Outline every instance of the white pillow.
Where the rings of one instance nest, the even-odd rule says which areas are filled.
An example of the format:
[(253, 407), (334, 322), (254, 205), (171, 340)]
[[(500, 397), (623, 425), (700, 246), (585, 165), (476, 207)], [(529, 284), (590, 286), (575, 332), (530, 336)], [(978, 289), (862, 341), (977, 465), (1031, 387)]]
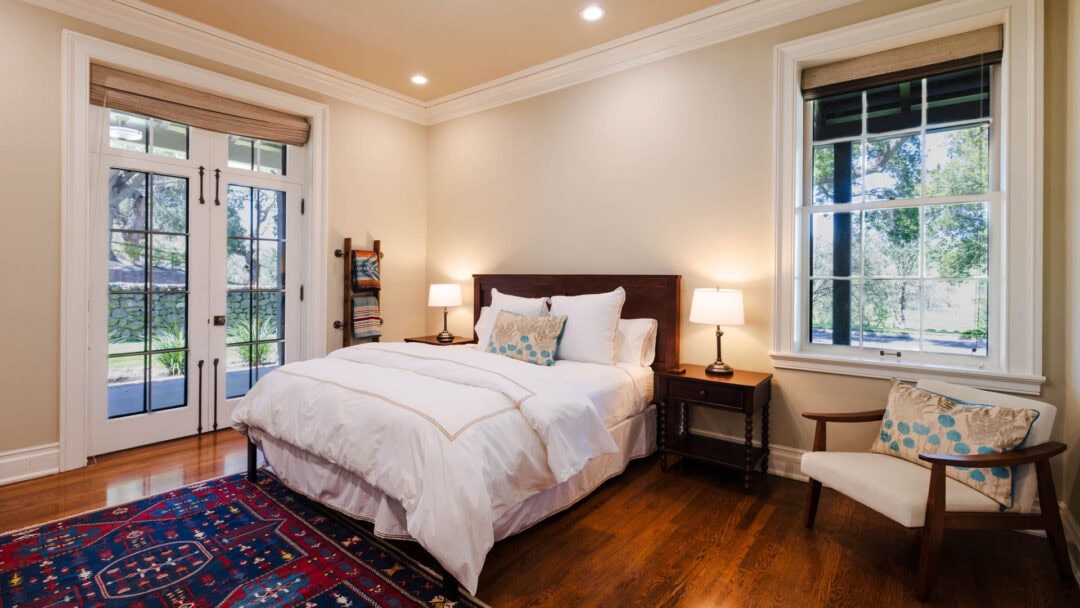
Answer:
[(492, 302), (489, 307), (483, 307), (475, 328), (477, 335), (479, 349), (485, 349), (490, 339), (491, 334), (498, 311), (505, 311), (526, 317), (546, 316), (548, 311), (548, 298), (525, 298), (502, 293), (493, 287), (491, 291)]
[(573, 296), (555, 296), (551, 298), (551, 316), (567, 316), (565, 328), (557, 352), (557, 359), (608, 364), (615, 364), (615, 341), (616, 329), (625, 299), (625, 289), (619, 287), (608, 293)]
[(647, 367), (651, 366), (655, 359), (656, 334), (658, 325), (657, 321), (653, 319), (620, 319), (617, 324), (615, 341), (616, 361), (620, 363), (628, 363)]

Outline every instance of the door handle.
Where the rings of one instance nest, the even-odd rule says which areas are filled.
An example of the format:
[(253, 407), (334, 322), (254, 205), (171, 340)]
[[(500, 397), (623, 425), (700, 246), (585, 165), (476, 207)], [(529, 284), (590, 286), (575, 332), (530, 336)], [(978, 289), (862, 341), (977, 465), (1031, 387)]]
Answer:
[(219, 377), (219, 359), (215, 358), (213, 361), (214, 386), (213, 409), (213, 423), (212, 427), (215, 432), (218, 427), (218, 395), (219, 391), (218, 387)]
[(226, 326), (226, 315), (215, 315), (213, 318), (213, 326)]
[(202, 417), (203, 399), (203, 371), (205, 360), (199, 360), (197, 364), (198, 370), (198, 420), (197, 433), (201, 435), (203, 431)]

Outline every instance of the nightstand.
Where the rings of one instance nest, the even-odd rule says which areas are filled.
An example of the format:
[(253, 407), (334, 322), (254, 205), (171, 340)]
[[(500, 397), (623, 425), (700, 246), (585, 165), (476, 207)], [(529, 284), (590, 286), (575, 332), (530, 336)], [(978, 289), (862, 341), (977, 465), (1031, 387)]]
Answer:
[[(744, 471), (744, 489), (749, 492), (754, 471), (759, 465), (763, 475), (768, 472), (768, 436), (769, 406), (771, 396), (771, 374), (737, 370), (729, 376), (713, 376), (706, 374), (703, 365), (685, 365), (685, 375), (661, 371), (656, 374), (656, 401), (658, 405), (658, 447), (662, 470), (667, 471), (669, 454)], [(692, 406), (743, 414), (745, 419), (745, 442), (738, 443), (690, 433)], [(754, 447), (752, 441), (754, 412), (761, 411), (761, 447)]]
[(428, 335), (430, 336), (411, 337), (403, 339), (405, 343), (421, 343), (442, 346), (447, 346), (469, 344), (475, 343), (471, 337), (455, 336), (451, 342), (439, 342), (436, 335)]

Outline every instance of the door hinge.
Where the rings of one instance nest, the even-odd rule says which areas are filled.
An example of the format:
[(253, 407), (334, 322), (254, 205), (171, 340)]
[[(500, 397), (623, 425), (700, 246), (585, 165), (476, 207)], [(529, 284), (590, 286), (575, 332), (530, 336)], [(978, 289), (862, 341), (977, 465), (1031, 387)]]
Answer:
[(305, 215), (306, 205), (306, 200), (302, 198), (300, 204), (300, 209), (301, 215)]
[(304, 301), (304, 287), (302, 284), (299, 289), (299, 298), (301, 302)]

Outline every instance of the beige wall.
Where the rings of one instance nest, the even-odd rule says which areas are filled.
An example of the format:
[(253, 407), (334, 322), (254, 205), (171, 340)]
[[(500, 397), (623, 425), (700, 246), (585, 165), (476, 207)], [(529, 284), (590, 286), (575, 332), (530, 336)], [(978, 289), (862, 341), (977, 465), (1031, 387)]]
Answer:
[[(868, 2), (647, 65), (550, 94), (430, 127), (428, 280), (464, 280), (473, 272), (682, 273), (685, 305), (693, 288), (720, 284), (745, 290), (747, 325), (725, 330), (725, 360), (737, 367), (773, 372), (769, 355), (774, 256), (772, 136), (773, 50), (780, 43), (925, 3), (913, 0), (902, 2)], [(856, 410), (880, 405), (889, 387), (886, 381), (778, 370), (775, 375), (771, 441), (785, 446), (809, 447), (813, 428), (799, 417), (802, 411), (827, 409)], [(688, 306), (683, 306), (682, 360), (701, 363), (715, 359), (714, 328), (687, 323)], [(742, 422), (721, 415), (700, 418), (702, 428), (741, 436)], [(865, 445), (875, 428), (839, 431), (830, 439), (835, 447)], [(469, 306), (452, 314), (453, 333), (468, 333)]]
[[(1066, 221), (1062, 222), (1067, 235), (1064, 259), (1066, 265), (1065, 288), (1065, 338), (1066, 342), (1064, 359), (1068, 382), (1063, 411), (1065, 418), (1064, 440), (1071, 448), (1066, 454), (1063, 495), (1074, 518), (1080, 521), (1080, 430), (1080, 0), (1068, 0), (1068, 19), (1059, 14), (1054, 15), (1067, 27), (1067, 41), (1066, 90), (1063, 96), (1067, 110), (1065, 134), (1065, 162), (1062, 173), (1066, 183), (1065, 211)], [(1066, 4), (1062, 1), (1054, 4)]]
[[(772, 137), (773, 53), (777, 44), (924, 3), (870, 1), (661, 61), (550, 94), (434, 126), (430, 130), (428, 280), (465, 280), (473, 272), (543, 272), (682, 273), (685, 303), (692, 288), (717, 284), (745, 289), (747, 325), (725, 330), (725, 360), (737, 367), (774, 372), (773, 443), (808, 449), (813, 427), (799, 415), (802, 411), (880, 408), (888, 389), (888, 381), (773, 369), (769, 355), (774, 252)], [(1064, 146), (1061, 128), (1066, 108), (1063, 90), (1065, 2), (1049, 0), (1047, 22), (1047, 92), (1045, 281), (1044, 400), (1059, 406), (1065, 403), (1065, 338), (1058, 325), (1065, 312)], [(714, 358), (713, 328), (687, 323), (685, 304), (681, 356), (685, 362), (706, 362)], [(877, 429), (871, 424), (830, 434), (830, 447), (864, 449)], [(741, 435), (741, 422), (706, 411), (698, 423), (701, 429)], [(452, 314), (453, 333), (468, 333), (469, 306)], [(1060, 416), (1054, 434), (1061, 438), (1065, 422)]]
[[(426, 242), (426, 128), (298, 89), (46, 11), (16, 0), (0, 0), (0, 75), (7, 84), (0, 88), (0, 182), (5, 185), (2, 197), (3, 220), (0, 224), (0, 281), (7, 293), (0, 306), (0, 452), (58, 441), (58, 373), (59, 357), (61, 133), (60, 129), (61, 31), (66, 28), (280, 89), (330, 105), (328, 277), (328, 322), (340, 317), (341, 262), (329, 254), (345, 235), (361, 241), (380, 237), (387, 251), (384, 268), (385, 334), (392, 339), (423, 331), (425, 323), (422, 301), (425, 286)], [(340, 346), (340, 333), (327, 329), (328, 346)]]

